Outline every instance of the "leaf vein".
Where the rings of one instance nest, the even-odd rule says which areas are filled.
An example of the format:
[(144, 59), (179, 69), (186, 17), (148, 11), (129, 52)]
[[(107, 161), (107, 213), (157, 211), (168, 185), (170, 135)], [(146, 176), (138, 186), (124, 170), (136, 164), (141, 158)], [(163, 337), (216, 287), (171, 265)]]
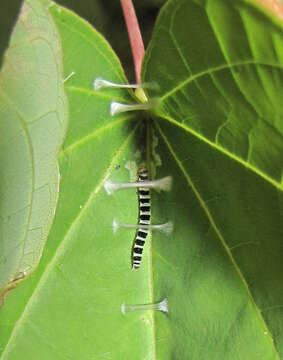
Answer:
[(92, 140), (104, 132), (127, 121), (133, 120), (134, 116), (129, 116), (128, 114), (128, 116), (112, 122), (104, 126), (102, 126), (91, 133), (83, 137), (66, 148), (61, 150), (60, 154), (59, 154), (58, 158), (64, 157), (66, 154), (71, 152), (78, 147), (83, 145), (87, 142)]
[(264, 329), (268, 334), (268, 338), (276, 356), (279, 360), (279, 356), (275, 348), (272, 337), (263, 317), (251, 293), (248, 285), (245, 279), (228, 246), (225, 241), (223, 236), (216, 224), (204, 200), (202, 199), (201, 195), (181, 162), (178, 157), (169, 141), (163, 132), (158, 124), (156, 122), (156, 126), (168, 149), (184, 176), (188, 184), (192, 189), (193, 192), (198, 200), (212, 227), (216, 235), (220, 241), (231, 262), (243, 285), (251, 302), (255, 309), (259, 319), (261, 322)]
[(9, 347), (12, 346), (13, 339), (16, 339), (17, 334), (20, 329), (21, 325), (25, 319), (29, 312), (30, 307), (32, 306), (36, 298), (36, 296), (44, 284), (46, 279), (53, 268), (58, 258), (62, 253), (64, 251), (65, 245), (71, 235), (82, 217), (85, 213), (88, 208), (102, 188), (104, 183), (110, 175), (115, 165), (117, 160), (121, 155), (132, 138), (137, 129), (139, 124), (137, 124), (134, 129), (126, 139), (121, 146), (112, 160), (109, 166), (106, 170), (102, 177), (100, 182), (97, 186), (91, 193), (88, 199), (85, 204), (65, 235), (49, 263), (46, 267), (41, 277), (25, 307), (12, 332), (4, 350), (0, 358), (4, 360), (9, 351)]
[(260, 65), (270, 67), (274, 67), (283, 70), (283, 66), (278, 65), (280, 64), (263, 63), (253, 60), (245, 60), (247, 61), (242, 61), (237, 63), (233, 63), (220, 65), (213, 68), (207, 69), (198, 73), (195, 74), (185, 80), (163, 95), (160, 99), (160, 101), (163, 101), (191, 82), (203, 76), (210, 74), (210, 75), (216, 72), (226, 69), (230, 69), (235, 68), (239, 66), (250, 65)]
[(214, 148), (223, 153), (244, 166), (258, 175), (281, 191), (283, 190), (283, 186), (280, 183), (269, 176), (265, 174), (259, 169), (255, 167), (250, 163), (230, 152), (226, 149), (219, 145), (211, 141), (203, 136), (192, 129), (183, 124), (181, 124), (166, 114), (161, 113), (163, 114), (158, 114), (158, 116), (181, 128), (187, 132), (193, 135), (202, 141)]

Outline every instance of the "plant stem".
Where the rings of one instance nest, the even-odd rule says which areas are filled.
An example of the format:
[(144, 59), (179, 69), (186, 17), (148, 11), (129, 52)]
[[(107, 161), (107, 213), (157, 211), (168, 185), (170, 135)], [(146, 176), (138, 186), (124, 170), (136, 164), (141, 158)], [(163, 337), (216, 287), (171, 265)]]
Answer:
[(145, 50), (139, 26), (134, 7), (132, 0), (120, 0), (121, 6), (123, 11), (124, 17), (126, 24), (132, 51), (134, 62), (136, 78), (136, 81), (139, 85), (141, 82), (141, 68), (142, 62), (144, 55)]
[(281, 1), (281, 4), (279, 0), (256, 0), (256, 2), (266, 8), (274, 14), (282, 21), (283, 19), (283, 6)]

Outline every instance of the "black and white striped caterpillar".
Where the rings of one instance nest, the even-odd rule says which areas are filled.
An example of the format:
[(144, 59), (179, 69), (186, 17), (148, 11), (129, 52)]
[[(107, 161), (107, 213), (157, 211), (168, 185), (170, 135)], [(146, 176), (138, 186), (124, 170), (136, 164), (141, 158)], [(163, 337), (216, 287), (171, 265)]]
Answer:
[[(139, 210), (139, 225), (144, 225), (148, 226), (150, 224), (151, 208), (151, 197), (149, 188), (143, 188), (138, 188)], [(144, 246), (149, 230), (143, 227), (139, 227), (137, 231), (134, 242), (132, 250), (132, 268), (136, 270), (139, 268), (142, 260), (142, 255)], [(138, 182), (148, 181), (148, 170), (143, 166), (141, 166), (138, 171)]]

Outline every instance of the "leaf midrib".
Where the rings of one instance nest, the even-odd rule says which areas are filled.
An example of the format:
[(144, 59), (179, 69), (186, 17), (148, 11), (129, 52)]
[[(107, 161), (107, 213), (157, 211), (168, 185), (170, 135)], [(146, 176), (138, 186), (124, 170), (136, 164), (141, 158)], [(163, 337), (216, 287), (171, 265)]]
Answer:
[(103, 132), (115, 127), (127, 121), (134, 120), (134, 115), (130, 116), (128, 115), (123, 117), (118, 120), (109, 123), (109, 124), (100, 127), (87, 135), (84, 136), (67, 147), (60, 152), (58, 158), (64, 157), (67, 153), (69, 153), (73, 151), (80, 146), (82, 146), (87, 143), (87, 142), (92, 140), (103, 133)]
[[(106, 100), (113, 101), (113, 95), (111, 94), (107, 94), (106, 92), (95, 90), (91, 90), (83, 87), (70, 85), (65, 86), (66, 91), (81, 93), (88, 96), (91, 96), (99, 98)], [(123, 102), (126, 103), (126, 99), (118, 96), (118, 95), (115, 94), (115, 101)], [(132, 94), (129, 90), (128, 92), (129, 96), (134, 99), (134, 94)]]

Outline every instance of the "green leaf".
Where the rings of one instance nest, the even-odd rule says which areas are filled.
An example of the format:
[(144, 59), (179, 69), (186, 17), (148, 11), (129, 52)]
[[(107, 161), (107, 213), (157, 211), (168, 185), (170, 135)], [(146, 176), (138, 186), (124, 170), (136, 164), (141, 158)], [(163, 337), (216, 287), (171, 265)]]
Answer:
[(153, 238), (153, 283), (156, 298), (167, 295), (169, 304), (169, 318), (162, 317), (156, 318), (157, 357), (161, 359), (279, 359), (283, 354), (282, 329), (283, 310), (282, 306), (283, 290), (281, 275), (283, 271), (282, 254), (282, 174), (283, 128), (282, 108), (283, 50), (282, 23), (259, 8), (251, 1), (182, 1), (172, 0), (164, 7), (160, 15), (144, 61), (143, 78), (144, 82), (155, 82), (160, 86), (159, 103), (154, 113), (157, 132), (160, 137), (160, 145), (157, 149), (163, 162), (157, 176), (172, 174), (175, 181), (174, 190), (168, 195), (155, 195), (153, 199), (154, 223), (167, 218), (175, 221), (175, 233), (168, 241), (158, 234)]
[[(154, 232), (152, 248), (150, 240), (139, 272), (130, 272), (130, 254), (134, 233), (125, 230), (113, 235), (111, 225), (113, 218), (129, 223), (136, 223), (138, 210), (135, 191), (122, 191), (110, 197), (105, 194), (103, 183), (108, 178), (126, 181), (135, 174), (135, 165), (141, 162), (138, 150), (144, 155), (144, 130), (136, 114), (125, 115), (109, 117), (109, 104), (113, 99), (133, 103), (132, 95), (123, 91), (105, 89), (95, 93), (92, 88), (93, 78), (100, 77), (119, 82), (126, 80), (118, 60), (103, 38), (73, 14), (55, 5), (51, 9), (62, 38), (67, 92), (70, 104), (70, 126), (63, 149), (60, 153), (61, 190), (55, 221), (38, 271), (11, 295), (1, 312), (0, 326), (2, 353), (1, 359), (21, 360), (24, 352), (31, 359), (130, 359), (263, 360), (279, 359), (282, 352), (282, 287), (281, 282), (282, 194), (279, 155), (281, 149), (279, 93), (281, 81), (280, 55), (282, 30), (275, 20), (248, 1), (169, 1), (161, 13), (145, 60), (143, 77), (146, 82), (157, 82), (160, 87), (160, 102), (152, 114), (155, 122), (152, 146), (153, 158), (162, 162), (157, 176), (173, 175), (175, 188), (169, 193), (153, 193), (153, 223), (174, 222), (175, 232), (168, 237)], [(138, 304), (158, 301), (168, 297), (169, 313), (133, 312), (125, 315), (121, 313), (121, 303)], [(265, 102), (266, 95), (273, 101)]]
[[(75, 12), (78, 15), (86, 20), (95, 27), (95, 29), (102, 33), (106, 39), (110, 40), (111, 45), (118, 56), (123, 65), (124, 72), (125, 72), (129, 81), (134, 82), (135, 77), (132, 53), (131, 55), (129, 40), (121, 7), (120, 1), (112, 1), (90, 0), (79, 1), (75, 0), (57, 0), (56, 3), (64, 6)], [(149, 42), (158, 10), (167, 0), (135, 0), (134, 3), (135, 8), (145, 45)]]
[(62, 79), (62, 66), (60, 62), (60, 46), (56, 29), (54, 23), (44, 7), (37, 1), (26, 1), (22, 9), (20, 17), (12, 35), (10, 45), (5, 55), (5, 59), (0, 76), (0, 131), (2, 135), (0, 146), (1, 180), (0, 184), (1, 202), (1, 212), (0, 225), (1, 229), (0, 250), (0, 294), (4, 295), (20, 281), (35, 269), (38, 264), (54, 216), (58, 195), (59, 175), (56, 157), (65, 133), (66, 123), (66, 108), (67, 100), (64, 93)]
[[(131, 272), (131, 248), (134, 236), (134, 231), (120, 231), (114, 236), (111, 223), (115, 217), (124, 222), (136, 223), (137, 219), (137, 196), (135, 190), (117, 192), (114, 197), (107, 195), (102, 186), (109, 176), (115, 180), (130, 181), (130, 175), (136, 176), (135, 164), (141, 161), (138, 150), (142, 151), (144, 146), (143, 129), (138, 128), (133, 114), (110, 117), (109, 106), (113, 99), (123, 102), (133, 102), (132, 95), (124, 90), (103, 90), (95, 92), (92, 87), (93, 78), (100, 77), (119, 82), (126, 81), (121, 65), (106, 41), (86, 23), (70, 12), (53, 4), (51, 11), (61, 34), (64, 57), (65, 84), (70, 106), (70, 120), (68, 132), (63, 148), (59, 155), (61, 180), (59, 201), (55, 219), (42, 260), (36, 273), (10, 295), (1, 312), (0, 328), (2, 352), (1, 359), (22, 359), (23, 353), (30, 354), (29, 359), (92, 358), (114, 357), (127, 360), (136, 350), (142, 358), (152, 355), (152, 314), (134, 313), (127, 317), (120, 312), (122, 303), (151, 303), (150, 270), (150, 257), (145, 257), (143, 271)], [(132, 166), (131, 172), (125, 167)]]

